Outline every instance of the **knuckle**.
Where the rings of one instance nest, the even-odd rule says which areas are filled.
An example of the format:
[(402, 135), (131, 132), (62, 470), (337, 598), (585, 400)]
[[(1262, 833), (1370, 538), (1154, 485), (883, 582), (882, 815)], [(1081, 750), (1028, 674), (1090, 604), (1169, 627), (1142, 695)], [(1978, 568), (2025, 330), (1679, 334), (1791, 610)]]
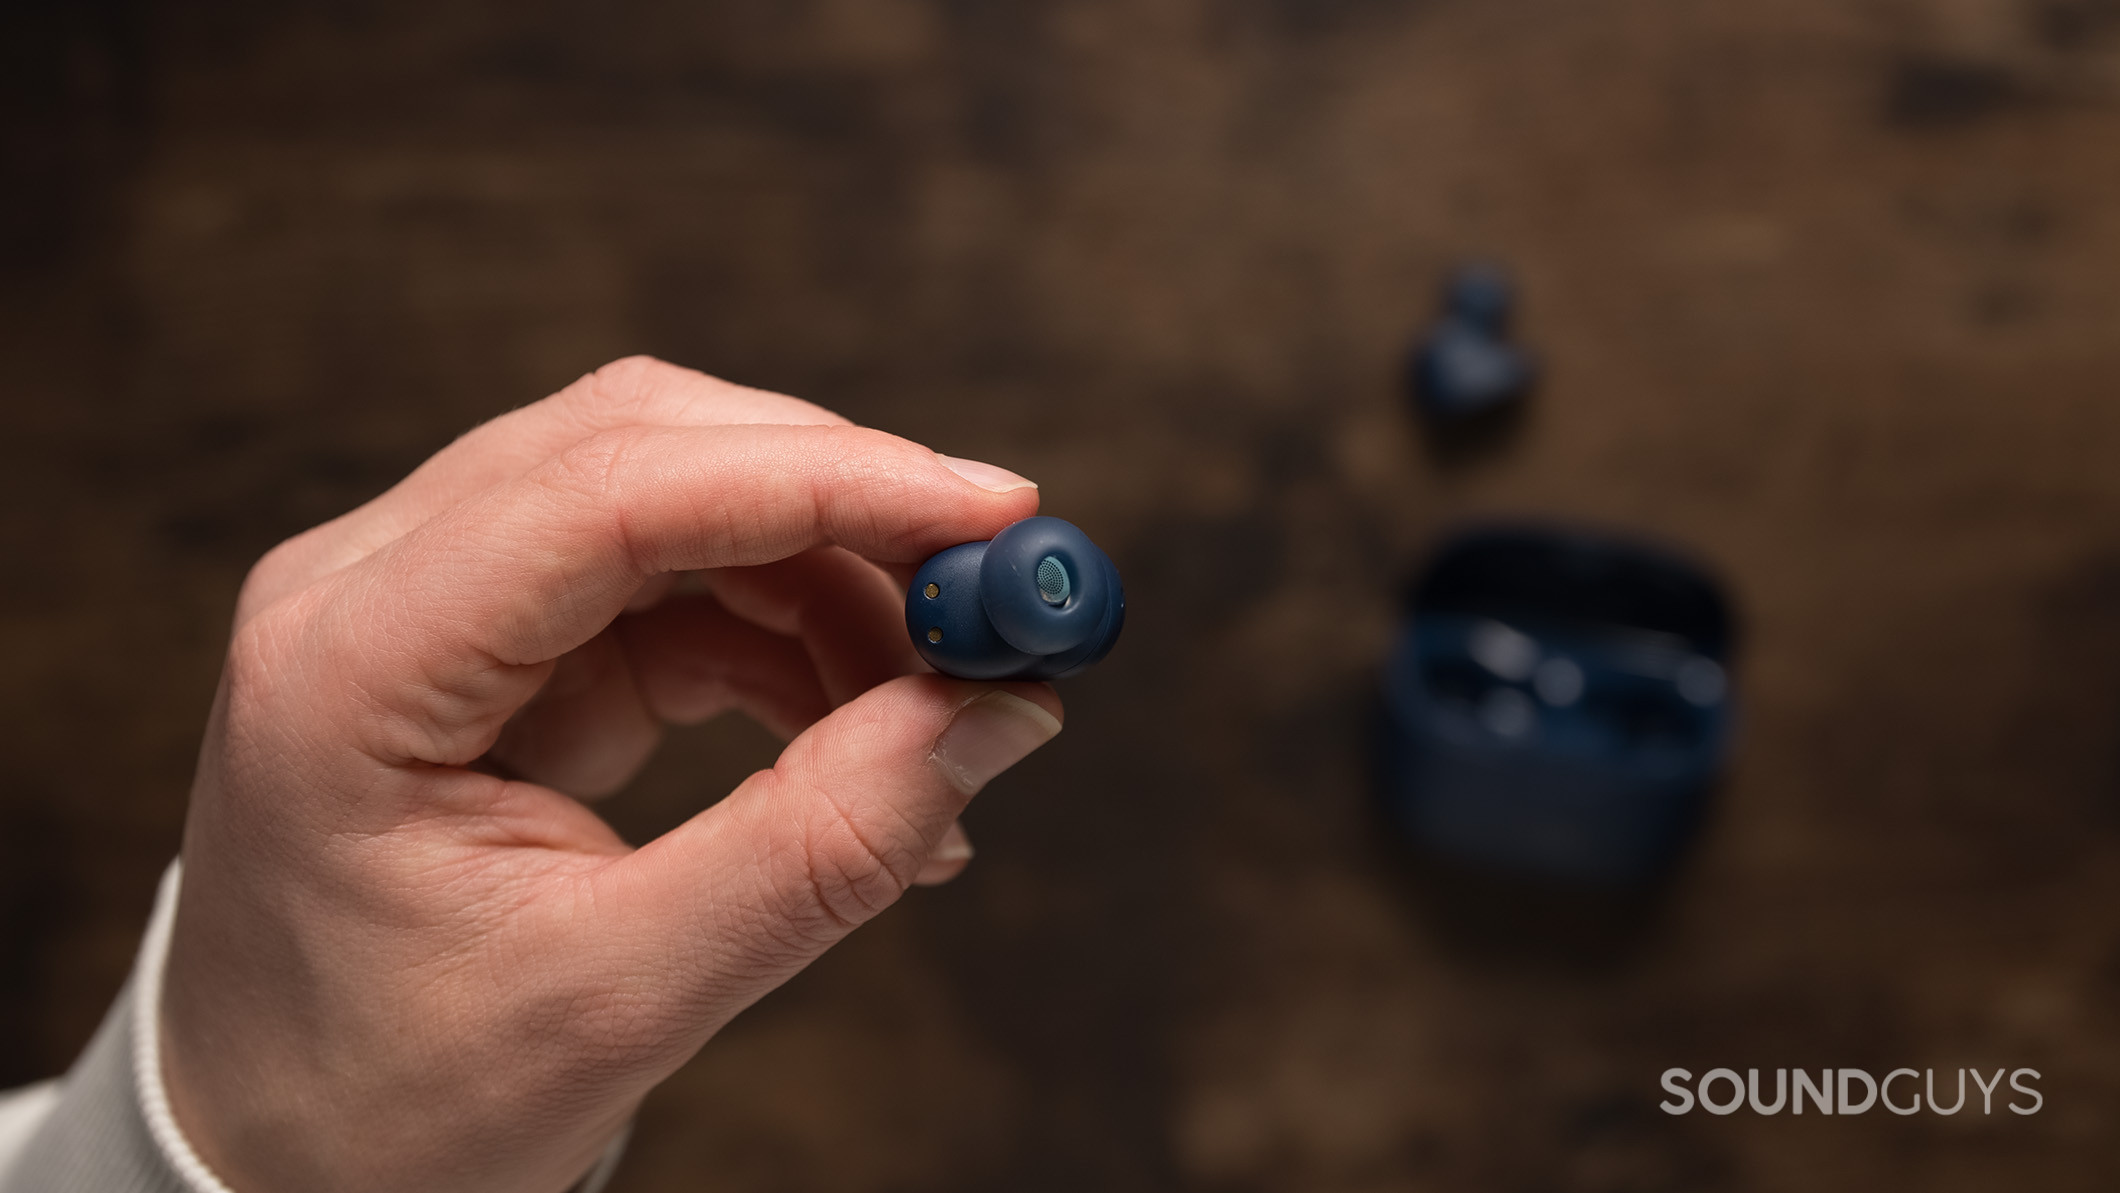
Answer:
[(660, 1064), (669, 1049), (672, 1032), (667, 1007), (638, 987), (624, 986), (581, 992), (535, 1034), (558, 1045), (575, 1071), (608, 1075), (634, 1072)]
[(237, 601), (237, 621), (243, 624), (289, 592), (300, 586), (315, 554), (316, 528), (281, 542), (266, 552), (248, 571), (240, 588)]
[[(624, 575), (635, 583), (671, 569), (670, 559), (683, 557), (692, 544), (691, 525), (677, 515), (686, 496), (661, 484), (670, 454), (654, 446), (661, 428), (629, 426), (599, 431), (561, 451), (518, 480), (502, 498), (518, 546), (532, 541), (527, 527), (535, 525), (543, 563), (563, 563), (570, 574), (561, 583), (592, 592), (595, 584)], [(527, 631), (550, 621), (553, 591), (532, 585), (521, 589), (509, 625)]]
[(927, 521), (914, 513), (933, 508), (928, 482), (934, 472), (933, 453), (909, 440), (871, 428), (846, 427), (827, 429), (831, 463), (819, 475), (815, 500), (825, 519), (840, 536), (876, 544), (883, 553), (914, 554), (922, 544)]
[(804, 425), (851, 425), (844, 416), (807, 400), (769, 390), (747, 386), (647, 355), (634, 355), (604, 365), (561, 393), (566, 401), (592, 414), (591, 422), (629, 421), (649, 424), (690, 425), (723, 421)]
[(584, 375), (554, 395), (549, 401), (572, 418), (584, 430), (627, 420), (651, 403), (668, 375), (682, 370), (651, 356), (633, 355), (610, 362)]
[(532, 475), (538, 480), (571, 496), (582, 497), (598, 502), (608, 502), (616, 498), (628, 468), (645, 432), (641, 428), (626, 427), (599, 431), (568, 447), (553, 458), (548, 467)]
[(600, 405), (625, 407), (638, 403), (681, 369), (650, 355), (638, 354), (621, 358), (598, 368), (583, 380), (584, 396)]
[(629, 519), (626, 494), (627, 478), (646, 431), (629, 427), (598, 432), (563, 451), (532, 479), (554, 492), (562, 503), (587, 513), (593, 527), (598, 527), (620, 545), (636, 570), (653, 571)]
[(233, 696), (245, 696), (262, 686), (274, 674), (271, 624), (273, 619), (260, 615), (247, 621), (237, 628), (231, 637), (226, 660), (227, 679)]
[(800, 860), (810, 921), (827, 935), (842, 934), (872, 918), (896, 901), (910, 885), (918, 866), (918, 854), (875, 826), (863, 824), (827, 793), (819, 792), (814, 799), (820, 810), (805, 820), (800, 843)]
[(596, 420), (606, 423), (620, 421), (655, 422), (688, 390), (702, 384), (726, 387), (728, 383), (716, 381), (697, 372), (647, 355), (633, 355), (611, 362), (583, 378), (574, 389), (577, 402), (595, 412)]
[(291, 570), (297, 557), (314, 534), (314, 530), (303, 532), (281, 542), (270, 549), (253, 564), (245, 582), (246, 588), (259, 583), (270, 583)]
[(283, 600), (240, 624), (231, 635), (225, 662), (225, 675), (232, 717), (242, 722), (260, 710), (282, 703), (286, 685), (299, 670), (289, 657), (298, 647), (305, 616), (292, 602)]

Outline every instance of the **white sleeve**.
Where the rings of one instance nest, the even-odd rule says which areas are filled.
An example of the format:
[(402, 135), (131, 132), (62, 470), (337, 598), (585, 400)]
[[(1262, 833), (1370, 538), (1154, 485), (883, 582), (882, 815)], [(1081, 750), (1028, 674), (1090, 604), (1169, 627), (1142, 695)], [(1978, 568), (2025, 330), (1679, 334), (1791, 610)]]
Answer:
[[(157, 1007), (181, 875), (181, 863), (173, 862), (162, 880), (155, 908), (130, 977), (85, 1052), (63, 1079), (0, 1095), (0, 1193), (232, 1193), (196, 1155), (172, 1116), (159, 1062)], [(577, 1187), (575, 1193), (599, 1193), (614, 1171), (626, 1140), (622, 1134)]]

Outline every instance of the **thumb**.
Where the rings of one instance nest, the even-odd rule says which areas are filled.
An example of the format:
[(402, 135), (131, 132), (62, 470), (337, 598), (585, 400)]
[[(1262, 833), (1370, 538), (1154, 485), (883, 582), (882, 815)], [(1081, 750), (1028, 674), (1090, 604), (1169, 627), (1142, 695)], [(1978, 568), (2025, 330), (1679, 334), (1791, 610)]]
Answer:
[(1061, 731), (1059, 698), (1044, 684), (983, 684), (919, 674), (881, 684), (819, 721), (790, 743), (774, 767), (751, 776), (726, 799), (605, 870), (594, 904), (629, 973), (640, 976), (643, 967), (659, 974), (667, 1028), (696, 1047), (716, 1028), (889, 905), (912, 883), (959, 813), (986, 783)]

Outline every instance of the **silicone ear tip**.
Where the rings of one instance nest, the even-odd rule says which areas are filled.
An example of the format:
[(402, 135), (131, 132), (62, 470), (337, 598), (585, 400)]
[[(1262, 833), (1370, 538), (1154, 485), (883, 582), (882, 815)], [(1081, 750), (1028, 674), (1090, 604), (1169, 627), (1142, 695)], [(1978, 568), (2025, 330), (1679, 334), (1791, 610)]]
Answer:
[(1034, 517), (1012, 524), (991, 540), (980, 568), (980, 596), (997, 633), (1013, 647), (1034, 655), (1052, 655), (1073, 650), (1096, 636), (1109, 606), (1112, 570), (1108, 560), (1078, 528), (1058, 518)]
[(1124, 596), (1115, 567), (1110, 567), (1109, 578), (1113, 595), (1104, 621), (1095, 635), (1076, 649), (1059, 655), (1047, 656), (1039, 661), (1037, 674), (1026, 678), (1059, 679), (1080, 672), (1102, 660), (1116, 644), (1124, 625)]

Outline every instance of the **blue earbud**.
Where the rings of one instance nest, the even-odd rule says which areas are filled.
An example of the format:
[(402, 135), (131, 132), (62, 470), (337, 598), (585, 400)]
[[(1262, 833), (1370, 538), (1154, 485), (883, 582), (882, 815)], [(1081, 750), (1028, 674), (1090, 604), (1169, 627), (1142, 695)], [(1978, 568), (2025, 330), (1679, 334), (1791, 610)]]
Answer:
[(1447, 282), (1440, 315), (1415, 346), (1408, 363), (1408, 380), (1421, 411), (1432, 420), (1447, 424), (1501, 412), (1524, 397), (1536, 380), (1537, 367), (1531, 355), (1509, 340), (1515, 292), (1507, 276), (1496, 267), (1475, 265), (1458, 269)]
[(1115, 565), (1079, 529), (1062, 519), (1040, 516), (1015, 522), (989, 541), (960, 544), (930, 557), (916, 573), (906, 596), (906, 626), (919, 653), (937, 671), (960, 678), (1042, 680), (1070, 675), (1100, 660), (1117, 640), (1124, 622), (1124, 593)]

